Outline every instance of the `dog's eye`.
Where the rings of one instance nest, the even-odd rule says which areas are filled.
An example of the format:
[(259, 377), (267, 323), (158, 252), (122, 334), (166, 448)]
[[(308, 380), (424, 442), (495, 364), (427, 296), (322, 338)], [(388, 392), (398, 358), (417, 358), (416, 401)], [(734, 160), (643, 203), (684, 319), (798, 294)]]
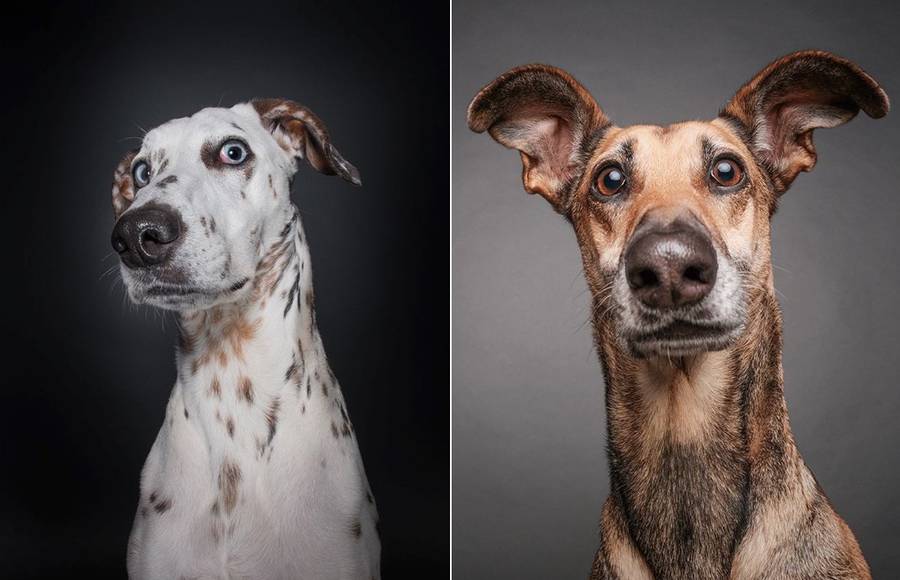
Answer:
[(598, 175), (595, 185), (595, 191), (602, 197), (612, 197), (621, 191), (626, 182), (626, 178), (625, 174), (621, 168), (617, 166), (610, 166), (605, 169)]
[(710, 175), (719, 186), (726, 187), (730, 187), (738, 184), (742, 180), (743, 174), (739, 165), (735, 161), (725, 158), (714, 162), (710, 171)]
[(150, 180), (150, 167), (148, 163), (144, 161), (136, 163), (132, 171), (133, 179), (137, 189), (146, 186)]
[(229, 165), (238, 165), (244, 162), (247, 158), (249, 153), (246, 145), (240, 141), (236, 140), (230, 140), (225, 143), (222, 146), (219, 153), (219, 157), (222, 162)]

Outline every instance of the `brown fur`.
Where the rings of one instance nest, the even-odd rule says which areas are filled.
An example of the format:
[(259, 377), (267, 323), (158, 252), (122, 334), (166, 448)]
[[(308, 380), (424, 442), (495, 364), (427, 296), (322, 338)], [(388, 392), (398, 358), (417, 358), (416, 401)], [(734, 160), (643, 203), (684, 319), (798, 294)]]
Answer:
[(356, 185), (361, 185), (358, 170), (344, 158), (333, 145), (324, 123), (309, 109), (293, 101), (282, 99), (255, 99), (251, 103), (264, 123), (270, 130), (283, 149), (301, 159), (305, 159), (316, 171), (328, 175), (338, 175)]
[[(887, 97), (874, 80), (848, 61), (820, 52), (796, 53), (773, 63), (744, 86), (714, 121), (620, 128), (611, 125), (588, 92), (567, 73), (541, 64), (513, 69), (480, 91), (469, 107), (469, 126), (521, 151), (526, 191), (539, 193), (572, 223), (580, 246), (586, 279), (592, 295), (594, 338), (605, 376), (611, 492), (601, 516), (601, 541), (591, 573), (592, 580), (653, 578), (666, 580), (818, 578), (867, 579), (870, 573), (853, 534), (833, 509), (795, 447), (783, 394), (781, 314), (775, 297), (770, 256), (770, 220), (779, 198), (800, 171), (810, 170), (815, 161), (811, 130), (847, 122), (860, 109), (877, 118), (888, 112)], [(686, 210), (702, 221), (719, 249), (738, 266), (745, 295), (744, 327), (737, 339), (723, 350), (672, 358), (639, 358), (623, 346), (611, 304), (612, 283), (625, 246), (644, 214)], [(707, 179), (710, 151), (723, 151), (745, 168), (744, 186), (726, 194), (714, 193)], [(593, 189), (598, 171), (612, 159), (626, 170), (629, 188), (626, 199), (607, 203)]]
[(135, 189), (131, 172), (132, 163), (139, 150), (131, 150), (120, 161), (114, 172), (114, 177), (112, 189), (112, 199), (115, 217), (118, 218), (131, 204), (134, 198)]

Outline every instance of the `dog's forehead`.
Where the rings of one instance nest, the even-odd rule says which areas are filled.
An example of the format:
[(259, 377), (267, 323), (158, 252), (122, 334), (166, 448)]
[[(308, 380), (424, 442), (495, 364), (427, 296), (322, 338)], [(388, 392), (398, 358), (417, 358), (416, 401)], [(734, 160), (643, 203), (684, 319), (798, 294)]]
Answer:
[(251, 105), (242, 103), (229, 108), (219, 107), (204, 108), (191, 116), (173, 119), (154, 128), (145, 135), (143, 142), (143, 148), (152, 150), (185, 143), (202, 143), (211, 138), (231, 136), (249, 138), (257, 138), (266, 134), (259, 117)]
[(655, 125), (636, 125), (613, 129), (601, 142), (595, 151), (594, 157), (597, 158), (627, 150), (637, 164), (643, 165), (647, 162), (659, 163), (665, 161), (671, 163), (692, 165), (701, 159), (704, 145), (709, 145), (716, 149), (734, 151), (742, 156), (751, 154), (744, 143), (729, 124), (720, 119), (709, 121), (693, 121), (681, 122), (663, 126)]

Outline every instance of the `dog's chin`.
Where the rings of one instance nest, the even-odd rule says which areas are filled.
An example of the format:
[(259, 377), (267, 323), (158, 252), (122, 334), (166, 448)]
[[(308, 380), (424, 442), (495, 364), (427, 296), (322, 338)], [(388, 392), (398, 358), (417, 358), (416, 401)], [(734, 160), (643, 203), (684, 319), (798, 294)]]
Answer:
[(189, 281), (177, 284), (158, 281), (134, 282), (127, 284), (129, 296), (133, 302), (152, 306), (165, 310), (177, 311), (181, 312), (207, 309), (217, 305), (238, 300), (244, 293), (250, 280), (248, 276), (217, 287), (195, 284)]
[(667, 358), (692, 356), (707, 352), (724, 350), (733, 345), (742, 331), (743, 323), (728, 321), (691, 322), (676, 319), (664, 326), (651, 330), (642, 330), (630, 333), (626, 341), (632, 354), (640, 358)]

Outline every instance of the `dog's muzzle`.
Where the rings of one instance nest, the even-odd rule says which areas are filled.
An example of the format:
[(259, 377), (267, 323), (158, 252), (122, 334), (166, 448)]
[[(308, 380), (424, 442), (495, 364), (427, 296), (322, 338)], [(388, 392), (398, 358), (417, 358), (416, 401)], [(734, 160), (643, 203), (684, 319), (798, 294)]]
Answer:
[(674, 214), (668, 209), (649, 212), (642, 218), (624, 251), (617, 282), (613, 291), (618, 305), (619, 334), (631, 351), (641, 356), (667, 355), (683, 355), (724, 348), (735, 338), (743, 322), (743, 300), (739, 275), (728, 254), (720, 255), (707, 228), (693, 213), (683, 210)]
[(111, 238), (112, 245), (124, 264), (131, 269), (136, 269), (164, 265), (172, 256), (185, 229), (182, 219), (174, 209), (164, 204), (150, 204), (125, 212), (115, 224)]
[(699, 302), (709, 294), (715, 284), (717, 271), (717, 256), (705, 227), (691, 214), (683, 214), (667, 223), (663, 223), (647, 216), (642, 220), (635, 232), (624, 256), (626, 279), (633, 294), (645, 306), (657, 310), (685, 307)]

